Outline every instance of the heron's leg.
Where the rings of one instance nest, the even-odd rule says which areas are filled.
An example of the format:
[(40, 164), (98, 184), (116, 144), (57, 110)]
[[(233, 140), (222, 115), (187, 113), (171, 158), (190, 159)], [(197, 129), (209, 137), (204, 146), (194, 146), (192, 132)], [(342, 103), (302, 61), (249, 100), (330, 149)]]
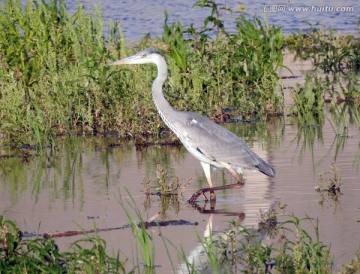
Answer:
[(209, 187), (207, 188), (203, 188), (199, 190), (193, 194), (189, 201), (191, 203), (195, 203), (198, 197), (201, 195), (203, 196), (205, 201), (209, 201), (204, 193), (208, 191), (210, 192), (210, 200), (214, 202), (216, 201), (216, 197), (213, 189), (213, 185), (211, 179), (210, 165), (203, 162), (200, 162), (203, 168)]
[(191, 198), (189, 199), (189, 203), (194, 204), (199, 196), (202, 195), (204, 196), (204, 200), (207, 201), (208, 201), (208, 200), (204, 193), (205, 192), (204, 189), (201, 189), (199, 190), (193, 194)]
[(243, 186), (244, 184), (244, 180), (229, 164), (224, 162), (219, 162), (237, 179), (237, 183), (228, 185), (214, 187), (211, 181), (210, 172), (210, 165), (202, 162), (200, 162), (204, 170), (205, 175), (207, 180), (208, 180), (209, 187), (204, 188), (200, 189), (194, 193), (191, 197), (189, 201), (190, 203), (194, 204), (199, 196), (203, 194), (205, 201), (209, 200), (206, 197), (204, 193), (209, 191), (210, 193), (210, 201), (214, 202), (216, 201), (215, 190), (230, 189), (239, 188)]
[(237, 180), (239, 184), (240, 183), (243, 184), (244, 182), (243, 178), (227, 163), (225, 162), (220, 162)]
[(229, 164), (224, 162), (220, 162), (237, 180), (238, 182), (234, 184), (219, 186), (214, 187), (212, 184), (210, 174), (210, 165), (205, 163), (201, 162), (202, 165), (204, 170), (205, 175), (208, 181), (209, 187), (210, 188), (203, 188), (199, 190), (193, 194), (189, 201), (190, 203), (194, 204), (199, 196), (203, 195), (205, 199), (206, 202), (208, 200), (207, 199), (204, 193), (209, 191), (210, 193), (210, 200), (213, 202), (217, 201), (216, 200), (215, 191), (218, 190), (240, 188), (244, 185), (244, 181), (241, 177)]
[[(210, 164), (204, 163), (205, 162), (200, 162), (203, 168), (205, 175), (206, 176), (209, 187), (209, 188), (213, 188), (213, 185), (211, 179), (211, 168)], [(210, 201), (216, 201), (216, 196), (214, 191), (212, 190), (210, 190)], [(203, 195), (205, 196), (204, 193)]]
[[(241, 188), (244, 184), (241, 182), (236, 182), (238, 183), (227, 185), (219, 186), (208, 188), (203, 188), (199, 190), (193, 194), (189, 201), (192, 204), (194, 204), (199, 196), (202, 195), (204, 196), (206, 201), (207, 201), (206, 197), (204, 193), (209, 191), (210, 193), (214, 193), (214, 197), (215, 195), (215, 193), (214, 192), (218, 190), (230, 189)], [(210, 201), (213, 202), (215, 202), (215, 200)]]
[(210, 188), (213, 187), (212, 181), (211, 180), (210, 165), (206, 163), (202, 162), (200, 162), (202, 166)]

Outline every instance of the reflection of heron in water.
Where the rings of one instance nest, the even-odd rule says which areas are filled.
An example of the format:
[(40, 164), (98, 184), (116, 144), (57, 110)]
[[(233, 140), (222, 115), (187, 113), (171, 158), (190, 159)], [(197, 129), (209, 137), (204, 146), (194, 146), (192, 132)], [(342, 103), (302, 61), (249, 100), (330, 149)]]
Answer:
[[(242, 269), (247, 267), (244, 259), (246, 256), (239, 246), (253, 246), (260, 243), (267, 238), (265, 231), (260, 231), (253, 226), (249, 227), (242, 226), (242, 223), (245, 217), (245, 213), (239, 212), (237, 215), (238, 217), (233, 224), (224, 231), (213, 228), (214, 215), (218, 212), (211, 213), (211, 209), (207, 212), (209, 216), (207, 223), (201, 242), (196, 244), (193, 249), (184, 255), (176, 271), (177, 274), (200, 273), (238, 273), (237, 269)], [(224, 263), (212, 265), (212, 260)], [(232, 246), (236, 243), (236, 247)], [(222, 212), (217, 213), (222, 214)]]
[[(243, 183), (242, 179), (238, 173), (241, 173), (243, 169), (253, 170), (257, 170), (271, 177), (275, 176), (275, 170), (250, 149), (240, 138), (225, 128), (213, 122), (206, 118), (195, 113), (184, 111), (178, 111), (172, 108), (165, 98), (162, 92), (162, 87), (167, 77), (167, 65), (164, 57), (161, 53), (154, 49), (145, 49), (130, 57), (116, 61), (111, 65), (153, 63), (157, 66), (158, 72), (157, 76), (152, 85), (152, 94), (154, 102), (160, 115), (166, 124), (177, 136), (189, 152), (199, 160), (202, 166), (210, 188), (204, 188), (194, 193), (189, 202), (195, 202), (198, 197), (202, 194), (206, 199), (204, 192), (210, 191), (210, 199), (215, 202), (216, 198), (214, 191), (219, 189), (240, 187)], [(213, 166), (220, 168), (225, 168), (237, 179), (238, 183), (232, 185), (213, 187), (211, 180), (210, 167)]]

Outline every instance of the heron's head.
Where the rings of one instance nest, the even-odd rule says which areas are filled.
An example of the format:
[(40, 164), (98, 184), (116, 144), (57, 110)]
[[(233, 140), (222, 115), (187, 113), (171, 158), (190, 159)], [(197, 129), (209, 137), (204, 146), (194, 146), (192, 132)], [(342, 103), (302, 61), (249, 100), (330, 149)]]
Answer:
[(157, 64), (159, 59), (163, 59), (164, 58), (162, 54), (158, 51), (152, 48), (148, 48), (141, 51), (136, 54), (129, 57), (118, 60), (110, 64), (111, 65), (133, 64), (138, 64), (153, 63)]

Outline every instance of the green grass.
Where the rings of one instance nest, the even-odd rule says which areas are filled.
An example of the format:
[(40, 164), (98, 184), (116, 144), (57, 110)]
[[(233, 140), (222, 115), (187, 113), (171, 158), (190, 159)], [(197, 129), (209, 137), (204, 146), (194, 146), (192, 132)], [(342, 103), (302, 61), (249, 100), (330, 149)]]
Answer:
[[(339, 79), (339, 72), (347, 78), (339, 83), (340, 88), (334, 88), (329, 79), (308, 79), (303, 93), (300, 87), (293, 93), (296, 100), (294, 113), (306, 121), (312, 115), (320, 117), (324, 96), (358, 106), (360, 101), (358, 76), (359, 60), (359, 40), (349, 36), (343, 37), (332, 30), (322, 31), (312, 27), (309, 33), (295, 33), (285, 39), (280, 27), (270, 26), (256, 18), (249, 18), (240, 13), (235, 17), (236, 33), (227, 33), (222, 14), (235, 11), (224, 9), (212, 0), (198, 1), (193, 5), (210, 11), (201, 28), (183, 27), (179, 21), (168, 25), (169, 14), (165, 12), (164, 30), (162, 36), (154, 40), (146, 38), (130, 49), (126, 47), (119, 24), (115, 23), (107, 27), (106, 34), (100, 8), (86, 12), (80, 4), (73, 15), (69, 14), (63, 1), (49, 1), (29, 0), (23, 7), (19, 0), (5, 0), (0, 5), (0, 121), (0, 143), (12, 148), (18, 148), (25, 144), (31, 144), (38, 148), (49, 145), (56, 146), (58, 136), (115, 132), (121, 137), (148, 136), (160, 137), (168, 130), (157, 114), (151, 98), (151, 84), (156, 72), (154, 66), (113, 68), (107, 65), (116, 59), (130, 55), (141, 48), (155, 46), (161, 49), (166, 56), (169, 67), (169, 78), (164, 87), (165, 96), (176, 109), (194, 111), (209, 117), (214, 117), (225, 108), (235, 109), (240, 119), (257, 119), (264, 120), (269, 116), (283, 115), (283, 90), (277, 71), (283, 64), (283, 50), (284, 44), (300, 58), (311, 58), (316, 66), (325, 71), (332, 71), (334, 79)], [(312, 92), (309, 87), (311, 81), (313, 86)], [(325, 92), (318, 90), (326, 86)]]
[[(142, 218), (139, 210), (135, 208), (136, 217), (139, 219), (140, 226), (135, 218), (130, 212), (124, 202), (120, 195), (120, 204), (125, 213), (126, 213), (127, 217), (130, 222), (133, 233), (134, 238), (136, 242), (137, 253), (140, 253), (143, 261), (143, 263), (146, 269), (145, 273), (153, 273), (155, 265), (155, 247), (154, 242), (151, 236), (146, 229), (144, 220)], [(132, 200), (132, 203), (135, 204), (135, 200)]]
[[(0, 67), (0, 144), (5, 144), (13, 148), (18, 148), (25, 144), (35, 145), (39, 148), (45, 145), (55, 146), (58, 135), (95, 134), (101, 132), (117, 132), (121, 137), (146, 136), (159, 136), (166, 128), (157, 114), (151, 99), (151, 84), (156, 72), (153, 66), (133, 68), (114, 69), (107, 65), (114, 60), (132, 54), (139, 48), (156, 45), (163, 49), (169, 64), (170, 77), (164, 89), (168, 99), (177, 109), (195, 111), (210, 117), (220, 108), (240, 108), (242, 117), (256, 117), (261, 118), (265, 115), (274, 115), (282, 112), (282, 100), (281, 87), (276, 69), (283, 64), (281, 51), (282, 39), (281, 29), (264, 25), (257, 19), (250, 20), (243, 17), (237, 18), (238, 34), (230, 35), (215, 28), (216, 38), (208, 36), (211, 29), (205, 34), (202, 29), (186, 29), (179, 22), (169, 25), (165, 19), (163, 36), (157, 41), (145, 40), (132, 49), (127, 49), (122, 35), (120, 26), (116, 23), (108, 27), (108, 32), (104, 34), (104, 24), (100, 9), (96, 9), (85, 12), (81, 4), (73, 15), (69, 14), (63, 1), (48, 1), (30, 0), (23, 7), (18, 0), (6, 0), (0, 4)], [(182, 37), (184, 32), (191, 33), (192, 38), (186, 40)], [(220, 16), (215, 26), (221, 26)]]
[(305, 82), (303, 86), (298, 84), (297, 87), (291, 90), (291, 95), (293, 99), (294, 103), (294, 108), (292, 108), (293, 114), (297, 115), (299, 125), (300, 124), (303, 126), (308, 126), (320, 124), (322, 125), (324, 120), (324, 114), (323, 109), (325, 101), (324, 97), (326, 92), (326, 87), (325, 89), (321, 78), (316, 76), (310, 75), (305, 75)]
[[(45, 145), (54, 142), (56, 136), (63, 133), (92, 132), (107, 127), (103, 117), (108, 115), (106, 109), (114, 110), (114, 103), (109, 97), (110, 84), (108, 80), (110, 74), (107, 62), (121, 51), (122, 45), (119, 26), (116, 24), (111, 27), (106, 39), (104, 38), (102, 18), (100, 10), (92, 11), (87, 14), (80, 5), (74, 15), (70, 16), (67, 12), (64, 2), (52, 0), (47, 3), (42, 1), (28, 1), (25, 7), (21, 6), (20, 1), (9, 0), (3, 1), (0, 7), (0, 65), (2, 69), (0, 73), (0, 81), (1, 85), (0, 102), (2, 106), (0, 113), (1, 123), (1, 142), (9, 143), (12, 147), (16, 147), (25, 142), (37, 145)], [(115, 96), (119, 99), (125, 95), (120, 93), (121, 88)]]
[(295, 59), (307, 60), (311, 60), (314, 66), (312, 73), (307, 75), (303, 86), (298, 85), (296, 88), (292, 89), (291, 93), (294, 103), (291, 113), (297, 116), (298, 123), (303, 127), (308, 127), (314, 125), (323, 125), (325, 117), (323, 112), (325, 103), (329, 105), (332, 114), (333, 122), (329, 121), (333, 127), (335, 135), (345, 135), (348, 125), (345, 118), (348, 112), (360, 129), (359, 117), (360, 95), (360, 85), (359, 81), (360, 65), (360, 40), (351, 35), (346, 35), (333, 29), (326, 29), (309, 24), (311, 29), (306, 33), (296, 32), (284, 39), (284, 44), (290, 52), (295, 53)]
[(286, 38), (285, 43), (289, 50), (295, 52), (297, 58), (304, 59), (310, 58), (316, 67), (318, 67), (327, 73), (332, 72), (345, 72), (351, 70), (356, 72), (360, 72), (360, 40), (351, 35), (345, 35), (333, 29), (317, 28), (309, 23), (310, 29), (307, 33), (296, 32)]
[[(200, 240), (205, 255), (200, 265), (194, 265), (194, 261), (188, 261), (186, 254), (178, 251), (179, 264), (183, 263), (190, 273), (203, 273), (207, 271), (215, 273), (333, 273), (333, 261), (329, 247), (323, 244), (320, 238), (317, 222), (308, 217), (301, 218), (276, 211), (268, 213), (261, 212), (260, 229), (256, 230), (240, 226), (233, 222), (229, 223), (229, 230), (215, 234), (210, 233), (209, 237)], [(121, 250), (116, 254), (110, 256), (106, 252), (106, 243), (96, 231), (93, 235), (85, 235), (71, 244), (68, 251), (60, 251), (54, 239), (37, 237), (24, 239), (21, 232), (14, 222), (7, 220), (1, 215), (0, 220), (0, 273), (32, 273), (36, 272), (49, 273), (132, 273), (136, 272), (155, 273), (155, 254), (154, 243), (150, 232), (146, 229), (145, 224), (140, 215), (133, 216), (121, 200), (122, 208), (127, 213), (137, 247), (137, 260), (131, 262), (128, 258), (120, 258)], [(356, 273), (359, 268), (359, 253), (357, 253), (353, 261), (343, 266), (341, 273)], [(310, 223), (313, 229), (307, 231), (302, 227)], [(163, 241), (165, 245), (171, 244), (171, 240)], [(171, 261), (173, 268), (177, 268), (177, 263)], [(181, 250), (180, 246), (173, 250)], [(265, 215), (272, 218), (264, 218)]]
[[(105, 253), (106, 247), (106, 242), (97, 235), (87, 235), (71, 244), (69, 251), (64, 252), (60, 252), (54, 239), (37, 237), (32, 239), (23, 239), (21, 232), (14, 222), (6, 220), (0, 215), (0, 272), (3, 273), (126, 273), (124, 267), (125, 263), (121, 261), (118, 256), (111, 257)], [(84, 245), (91, 247), (84, 249)]]
[[(210, 236), (202, 240), (202, 244), (204, 251), (207, 256), (205, 261), (200, 262), (204, 269), (195, 271), (200, 266), (196, 266), (190, 261), (186, 261), (187, 267), (197, 273), (211, 272), (214, 273), (331, 273), (333, 265), (329, 247), (323, 244), (320, 239), (317, 223), (310, 218), (301, 218), (291, 215), (280, 216), (278, 213), (271, 212), (272, 217), (266, 220), (262, 219), (261, 222), (260, 230), (249, 229), (238, 225), (235, 222), (231, 224), (231, 229), (225, 232)], [(314, 231), (307, 231), (302, 228), (302, 225), (308, 222), (312, 223)], [(278, 220), (282, 217), (282, 221)]]
[[(296, 32), (284, 39), (284, 44), (290, 52), (295, 53), (295, 59), (311, 60), (314, 65), (314, 74), (307, 76), (304, 88), (305, 92), (300, 93), (298, 88), (292, 93), (295, 103), (295, 108), (294, 112), (302, 116), (318, 115), (322, 113), (322, 107), (325, 99), (336, 107), (337, 104), (343, 103), (359, 108), (360, 104), (360, 86), (359, 82), (360, 64), (360, 40), (351, 35), (345, 35), (333, 29), (317, 28), (310, 24), (310, 30), (306, 33)], [(320, 69), (323, 80), (315, 74)], [(313, 91), (308, 92), (312, 81)], [(352, 111), (355, 116), (357, 111)]]

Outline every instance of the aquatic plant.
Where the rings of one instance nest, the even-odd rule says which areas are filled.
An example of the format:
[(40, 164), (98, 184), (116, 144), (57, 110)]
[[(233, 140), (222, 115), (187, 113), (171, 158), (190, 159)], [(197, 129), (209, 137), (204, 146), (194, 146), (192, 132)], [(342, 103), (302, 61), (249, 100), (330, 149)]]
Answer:
[[(70, 250), (66, 252), (60, 252), (58, 247), (54, 239), (41, 237), (23, 239), (23, 234), (14, 222), (4, 219), (4, 216), (0, 216), (0, 273), (73, 273), (77, 272), (92, 273), (126, 273), (124, 266), (124, 262), (120, 261), (119, 256), (110, 257), (106, 253), (106, 242), (100, 238), (98, 234), (93, 235), (89, 235), (71, 244)], [(91, 248), (84, 248), (87, 244)]]
[(165, 11), (165, 19), (163, 27), (162, 41), (169, 46), (169, 55), (175, 62), (181, 73), (187, 73), (187, 65), (188, 59), (187, 57), (189, 48), (186, 44), (184, 40), (183, 33), (183, 28), (180, 22), (176, 22), (169, 26), (167, 22), (168, 20), (168, 13), (169, 12)]
[[(331, 273), (333, 263), (330, 254), (330, 249), (320, 241), (318, 227), (317, 223), (312, 223), (312, 219), (307, 217), (301, 219), (292, 215), (287, 215), (285, 220), (276, 222), (277, 230), (277, 238), (275, 238), (269, 243), (265, 229), (260, 231), (240, 226), (235, 223), (231, 224), (229, 231), (212, 234), (202, 240), (202, 245), (206, 256), (205, 261), (197, 262), (197, 265), (183, 257), (187, 268), (193, 273), (202, 273), (210, 271), (214, 273), (222, 272), (231, 273)], [(315, 231), (308, 232), (301, 227), (304, 222), (311, 222)]]
[(315, 66), (320, 68), (325, 72), (346, 72), (348, 69), (356, 72), (360, 72), (360, 40), (351, 35), (343, 35), (339, 32), (333, 29), (323, 30), (318, 28), (308, 22), (310, 29), (308, 32), (304, 33), (300, 32), (296, 32), (286, 38), (285, 43), (289, 50), (295, 52), (297, 58), (305, 59), (310, 58), (312, 59)]
[[(321, 182), (321, 184), (315, 187), (316, 190), (320, 192), (328, 192), (334, 194), (340, 193), (340, 187), (342, 186), (341, 181), (341, 177), (340, 177), (338, 169), (336, 168), (336, 164), (337, 163), (333, 162), (330, 167), (330, 172), (322, 172), (319, 174), (319, 178)], [(330, 177), (326, 176), (329, 175)]]
[(272, 238), (276, 236), (279, 233), (278, 218), (287, 214), (285, 211), (285, 209), (287, 205), (283, 203), (278, 202), (272, 207), (268, 210), (264, 211), (265, 210), (260, 210), (259, 213), (259, 230), (260, 232), (264, 232), (270, 236)]
[(291, 90), (291, 95), (293, 99), (294, 103), (293, 114), (297, 115), (299, 123), (302, 125), (308, 125), (306, 126), (321, 124), (324, 119), (323, 107), (325, 102), (324, 96), (325, 90), (324, 85), (321, 78), (315, 75), (309, 75), (309, 74), (305, 76), (305, 82), (303, 86), (297, 85), (297, 87)]
[(360, 250), (358, 250), (354, 257), (354, 259), (349, 263), (344, 265), (340, 271), (339, 273), (342, 274), (355, 274), (360, 272)]
[[(139, 69), (139, 73), (131, 73), (126, 69), (115, 71), (107, 65), (132, 49), (126, 49), (119, 24), (108, 25), (106, 35), (100, 9), (92, 9), (87, 13), (80, 4), (73, 15), (68, 14), (64, 1), (52, 0), (48, 2), (31, 0), (24, 5), (18, 0), (8, 0), (0, 4), (0, 87), (0, 144), (7, 143), (13, 148), (20, 148), (24, 143), (30, 144), (39, 149), (46, 145), (55, 145), (57, 136), (62, 135), (93, 134), (100, 132), (112, 131), (123, 137), (160, 135), (167, 129), (157, 115), (151, 100), (150, 87), (155, 71), (151, 71)], [(176, 108), (196, 111), (211, 117), (218, 110), (226, 107), (241, 108), (243, 117), (255, 116), (259, 117), (263, 114), (271, 115), (282, 112), (282, 94), (277, 92), (281, 88), (276, 69), (281, 63), (281, 29), (262, 25), (259, 20), (238, 19), (238, 34), (231, 35), (223, 29), (220, 13), (225, 11), (214, 2), (206, 1), (198, 7), (211, 8), (210, 16), (204, 21), (204, 29), (197, 30), (184, 28), (179, 22), (169, 25), (165, 19), (162, 40), (158, 45), (165, 50), (170, 68), (170, 78), (165, 88), (168, 99)], [(143, 47), (159, 42), (145, 39), (138, 45)], [(210, 39), (212, 29), (219, 35), (216, 39)], [(202, 35), (206, 35), (209, 39), (201, 39)], [(182, 34), (189, 33), (186, 40)]]
[(203, 56), (206, 51), (207, 42), (211, 41), (214, 34), (215, 34), (217, 38), (224, 36), (228, 37), (229, 35), (226, 30), (223, 18), (223, 13), (226, 12), (231, 14), (234, 12), (222, 4), (212, 0), (199, 0), (193, 4), (192, 8), (199, 8), (206, 9), (210, 10), (209, 15), (204, 19), (203, 26), (199, 28), (195, 28), (192, 23), (185, 31), (185, 33), (191, 36), (193, 41), (192, 42), (196, 49), (200, 51)]
[(324, 205), (326, 203), (324, 202), (329, 202), (336, 207), (337, 207), (340, 200), (341, 195), (343, 195), (342, 191), (341, 193), (341, 188), (343, 184), (341, 182), (341, 177), (335, 162), (332, 162), (330, 166), (330, 171), (326, 172), (322, 172), (319, 174), (319, 178), (320, 182), (319, 184), (315, 186), (315, 190), (320, 194), (320, 205)]
[(167, 215), (166, 213), (169, 209), (173, 209), (177, 213), (179, 212), (180, 206), (179, 198), (183, 196), (183, 191), (191, 184), (191, 179), (189, 179), (183, 183), (179, 181), (178, 177), (169, 174), (162, 165), (158, 164), (156, 167), (156, 178), (153, 183), (152, 180), (145, 179), (144, 184), (145, 192), (146, 196), (145, 198), (144, 205), (148, 208), (150, 207), (153, 200), (150, 196), (156, 197), (159, 202), (159, 206), (162, 219), (166, 219)]
[[(130, 222), (134, 237), (136, 240), (136, 244), (137, 252), (141, 254), (144, 263), (146, 268), (146, 273), (153, 273), (155, 265), (155, 247), (154, 242), (150, 234), (146, 231), (145, 223), (140, 214), (139, 210), (135, 208), (135, 213), (137, 218), (139, 219), (140, 225), (136, 222), (134, 215), (132, 215), (122, 199), (121, 195), (119, 198), (119, 202), (122, 208), (126, 214)], [(131, 198), (132, 205), (135, 205), (135, 201)], [(131, 204), (128, 205), (132, 206)]]
[(63, 1), (52, 0), (48, 2), (35, 0), (27, 2), (24, 7), (19, 0), (10, 0), (1, 2), (0, 9), (0, 81), (0, 102), (2, 106), (0, 112), (0, 119), (1, 143), (8, 142), (13, 147), (21, 146), (25, 142), (41, 146), (48, 144), (53, 144), (57, 135), (65, 133), (91, 132), (98, 131), (109, 127), (109, 114), (117, 112), (115, 102), (124, 96), (121, 88), (114, 94), (114, 83), (110, 83), (108, 79), (111, 74), (107, 65), (108, 60), (116, 56), (122, 47), (120, 30), (118, 24), (109, 27), (109, 34), (105, 40), (103, 32), (103, 23), (100, 10), (85, 12), (83, 7), (79, 5), (75, 13), (70, 17)]
[[(339, 104), (344, 103), (350, 105), (354, 105), (356, 109), (360, 104), (360, 94), (359, 79), (358, 75), (360, 70), (360, 40), (351, 35), (344, 35), (332, 29), (325, 29), (319, 28), (309, 23), (310, 29), (307, 33), (295, 32), (284, 40), (285, 44), (290, 51), (295, 52), (295, 58), (306, 59), (311, 59), (315, 67), (320, 69), (327, 74), (323, 83), (323, 92), (319, 90), (321, 84), (317, 76), (314, 76), (314, 86), (313, 92), (307, 92), (300, 94), (298, 90), (292, 93), (295, 103), (296, 112), (299, 114), (301, 124), (305, 124), (307, 119), (312, 119), (312, 116), (319, 115), (326, 96), (326, 101), (332, 103), (332, 110), (339, 116), (334, 120), (336, 124), (343, 122), (344, 112), (339, 112)], [(334, 127), (334, 130), (338, 135), (339, 129)], [(343, 124), (344, 130), (347, 124)], [(352, 112), (356, 115), (357, 111)], [(312, 96), (313, 100), (310, 100)], [(319, 88), (314, 87), (319, 86)]]
[(156, 189), (158, 189), (159, 194), (165, 196), (178, 195), (180, 184), (177, 177), (171, 177), (169, 176), (161, 165), (157, 165), (156, 169), (156, 173), (157, 181), (158, 181)]
[(359, 75), (355, 73), (347, 73), (345, 81), (345, 85), (340, 82), (339, 84), (340, 88), (338, 89), (341, 91), (335, 91), (331, 94), (332, 96), (337, 98), (337, 103), (345, 102), (346, 103), (350, 105), (353, 104), (356, 106), (360, 106), (360, 88)]
[[(318, 222), (308, 217), (300, 218), (293, 215), (289, 215), (283, 211), (285, 205), (279, 204), (278, 209), (273, 209), (269, 212), (260, 212), (261, 223), (270, 221), (272, 225), (259, 230), (249, 228), (239, 225), (234, 221), (229, 223), (229, 230), (224, 232), (212, 232), (200, 242), (204, 252), (201, 264), (194, 265), (194, 261), (188, 261), (184, 252), (179, 252), (180, 263), (184, 263), (186, 269), (192, 273), (216, 272), (238, 273), (331, 273), (333, 269), (333, 261), (331, 257), (330, 248), (322, 243), (319, 234)], [(0, 271), (5, 273), (34, 272), (56, 273), (61, 272), (72, 273), (76, 272), (97, 273), (132, 273), (136, 271), (148, 273), (155, 273), (155, 253), (153, 240), (145, 222), (137, 210), (133, 208), (134, 200), (130, 201), (130, 210), (120, 197), (120, 205), (126, 213), (130, 222), (129, 228), (134, 231), (134, 242), (138, 243), (137, 253), (142, 253), (142, 260), (130, 263), (127, 258), (120, 260), (121, 249), (115, 256), (109, 256), (106, 252), (106, 243), (95, 230), (95, 234), (91, 235), (84, 232), (85, 236), (70, 245), (70, 251), (60, 252), (55, 240), (50, 237), (37, 237), (24, 239), (21, 232), (15, 223), (0, 216)], [(343, 266), (341, 273), (355, 273), (359, 266), (359, 251), (352, 262)], [(176, 267), (170, 258), (169, 260), (175, 272)], [(303, 229), (309, 224), (313, 229), (307, 230)], [(172, 244), (170, 240), (163, 241), (165, 245)], [(134, 209), (136, 217), (129, 212)], [(276, 233), (270, 232), (276, 229)], [(268, 238), (269, 233), (272, 238)]]
[[(212, 1), (199, 1), (197, 6), (210, 9), (210, 14), (204, 22), (204, 27), (196, 30), (192, 25), (184, 32), (191, 36), (190, 44), (195, 54), (189, 58), (197, 62), (193, 64), (200, 64), (200, 67), (189, 64), (190, 69), (188, 77), (194, 81), (200, 80), (202, 91), (208, 98), (213, 109), (232, 108), (240, 108), (243, 118), (258, 117), (265, 115), (274, 115), (282, 113), (283, 101), (282, 87), (276, 70), (283, 65), (282, 41), (283, 37), (280, 27), (272, 27), (267, 24), (263, 24), (258, 18), (249, 19), (241, 14), (236, 19), (237, 32), (228, 34), (220, 15), (221, 11), (233, 12), (225, 8), (221, 8)], [(209, 21), (215, 25), (208, 27)], [(212, 39), (214, 31), (216, 36)]]

